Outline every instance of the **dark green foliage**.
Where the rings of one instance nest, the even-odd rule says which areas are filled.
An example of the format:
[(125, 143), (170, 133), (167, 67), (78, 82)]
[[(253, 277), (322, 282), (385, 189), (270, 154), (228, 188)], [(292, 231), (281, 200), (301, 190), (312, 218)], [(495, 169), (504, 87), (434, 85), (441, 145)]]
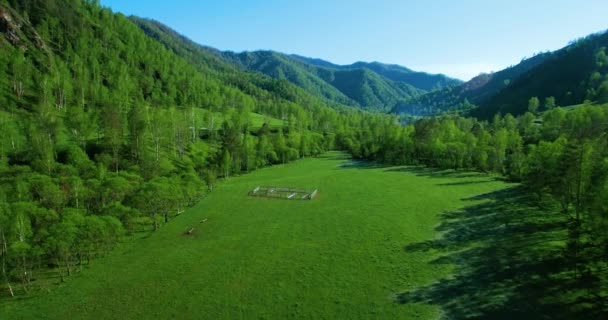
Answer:
[(580, 104), (587, 100), (602, 103), (607, 102), (608, 83), (605, 78), (608, 71), (608, 60), (605, 53), (605, 48), (608, 44), (608, 33), (602, 32), (576, 41), (564, 48), (554, 52), (539, 54), (523, 61), (517, 65), (492, 74), (482, 74), (463, 84), (431, 92), (399, 103), (391, 112), (399, 114), (430, 115), (448, 111), (467, 112), (478, 118), (489, 119), (496, 114), (506, 114), (521, 115), (527, 111), (530, 97), (539, 97), (539, 111), (551, 109), (558, 103), (563, 106)]
[(487, 74), (481, 74), (463, 84), (451, 86), (422, 95), (402, 102), (395, 106), (391, 112), (399, 114), (422, 115), (431, 115), (448, 111), (455, 111), (463, 113), (469, 111), (482, 102), (509, 86), (523, 74), (531, 70), (548, 59), (552, 55), (549, 53), (543, 53), (535, 56), (531, 58), (522, 60), (521, 63), (498, 72)]
[(526, 102), (532, 96), (536, 96), (543, 100), (548, 97), (554, 97), (562, 106), (566, 106), (579, 104), (586, 100), (602, 102), (602, 85), (606, 78), (608, 66), (605, 62), (604, 47), (608, 46), (608, 34), (607, 32), (592, 35), (574, 42), (568, 46), (551, 54), (545, 61), (521, 76), (503, 90), (479, 103), (480, 109), (474, 112), (475, 116), (488, 117), (496, 113), (502, 113), (521, 114), (525, 112), (527, 106)]

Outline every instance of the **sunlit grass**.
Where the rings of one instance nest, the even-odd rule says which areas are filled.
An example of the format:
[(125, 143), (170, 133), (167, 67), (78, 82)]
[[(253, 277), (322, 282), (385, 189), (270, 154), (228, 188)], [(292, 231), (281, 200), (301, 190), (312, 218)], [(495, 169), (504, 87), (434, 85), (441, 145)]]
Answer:
[[(409, 244), (437, 238), (441, 215), (481, 201), (463, 199), (503, 188), (507, 185), (488, 176), (474, 173), (445, 172), (430, 174), (413, 168), (376, 166), (363, 162), (351, 162), (338, 153), (331, 153), (322, 158), (302, 160), (291, 164), (264, 169), (221, 183), (209, 197), (147, 238), (132, 241), (106, 257), (92, 262), (91, 266), (65, 284), (47, 293), (19, 302), (1, 304), (2, 319), (39, 318), (64, 319), (141, 319), (145, 318), (216, 319), (282, 319), (295, 318), (318, 319), (431, 319), (440, 316), (439, 307), (423, 304), (398, 304), (397, 294), (429, 284), (454, 272), (451, 264), (430, 264), (439, 254), (432, 251), (418, 252), (403, 250)], [(274, 185), (320, 190), (313, 201), (296, 201), (250, 197), (246, 194), (257, 185)], [(192, 227), (192, 235), (184, 235)]]

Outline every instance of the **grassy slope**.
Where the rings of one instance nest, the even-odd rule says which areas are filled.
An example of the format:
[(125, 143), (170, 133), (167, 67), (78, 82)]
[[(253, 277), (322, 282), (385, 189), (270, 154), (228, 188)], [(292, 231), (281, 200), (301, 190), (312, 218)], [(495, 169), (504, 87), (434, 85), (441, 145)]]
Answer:
[(263, 125), (264, 123), (268, 123), (268, 124), (271, 129), (275, 129), (282, 128), (284, 125), (284, 121), (283, 121), (279, 119), (252, 112), (250, 115), (250, 120), (252, 129), (256, 130), (260, 129)]
[[(250, 126), (251, 131), (256, 131), (260, 129), (266, 122), (271, 129), (276, 129), (281, 128), (285, 125), (285, 121), (272, 117), (254, 112), (250, 112), (249, 118)], [(195, 109), (196, 116), (198, 120), (200, 125), (204, 127), (208, 125), (209, 111), (204, 109)], [(224, 115), (218, 112), (214, 112), (214, 120), (216, 129), (221, 127), (224, 120)]]
[[(208, 198), (149, 237), (128, 243), (105, 258), (93, 262), (90, 268), (51, 293), (16, 303), (4, 301), (0, 308), (0, 314), (7, 319), (35, 318), (68, 319), (150, 318), (269, 319), (303, 318), (316, 319), (377, 318), (388, 319), (437, 318), (440, 308), (421, 304), (400, 304), (396, 301), (399, 294), (431, 283), (450, 274), (454, 268), (448, 264), (430, 264), (439, 254), (433, 251), (403, 251), (407, 245), (437, 238), (436, 228), (443, 214), (480, 202), (465, 199), (505, 187), (503, 183), (478, 174), (420, 175), (406, 168), (376, 168), (346, 161), (340, 154), (333, 153), (324, 158), (303, 160), (292, 164), (265, 169), (222, 183)], [(321, 190), (315, 201), (294, 201), (251, 198), (245, 194), (257, 185), (280, 185)], [(192, 225), (196, 228), (193, 236), (183, 235)], [(203, 224), (198, 222), (205, 217), (209, 220)]]

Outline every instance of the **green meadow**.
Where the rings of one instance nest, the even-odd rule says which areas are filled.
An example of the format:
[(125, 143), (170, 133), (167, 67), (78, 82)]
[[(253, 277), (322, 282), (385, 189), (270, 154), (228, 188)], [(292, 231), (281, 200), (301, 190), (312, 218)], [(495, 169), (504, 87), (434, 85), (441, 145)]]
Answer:
[[(490, 202), (484, 195), (510, 187), (493, 176), (468, 172), (432, 171), (411, 167), (388, 167), (350, 160), (340, 153), (329, 153), (324, 156), (271, 167), (224, 181), (200, 203), (149, 235), (127, 241), (107, 256), (93, 261), (68, 282), (21, 301), (4, 301), (0, 308), (1, 319), (172, 319), (429, 319), (442, 317), (440, 303), (426, 304), (424, 299), (405, 299), (404, 294), (449, 278), (457, 271), (453, 263), (436, 263), (444, 254), (437, 249), (416, 250), (416, 246), (441, 239), (440, 225), (445, 215)], [(320, 191), (313, 200), (286, 200), (251, 197), (246, 194), (257, 186), (286, 186)]]

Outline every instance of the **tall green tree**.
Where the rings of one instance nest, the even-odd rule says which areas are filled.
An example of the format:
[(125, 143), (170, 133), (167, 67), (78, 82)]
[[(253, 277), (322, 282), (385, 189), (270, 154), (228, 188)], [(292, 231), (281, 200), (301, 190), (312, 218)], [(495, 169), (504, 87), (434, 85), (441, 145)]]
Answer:
[(538, 97), (533, 97), (529, 99), (528, 104), (528, 111), (533, 114), (536, 114), (538, 111), (540, 105), (540, 101)]

